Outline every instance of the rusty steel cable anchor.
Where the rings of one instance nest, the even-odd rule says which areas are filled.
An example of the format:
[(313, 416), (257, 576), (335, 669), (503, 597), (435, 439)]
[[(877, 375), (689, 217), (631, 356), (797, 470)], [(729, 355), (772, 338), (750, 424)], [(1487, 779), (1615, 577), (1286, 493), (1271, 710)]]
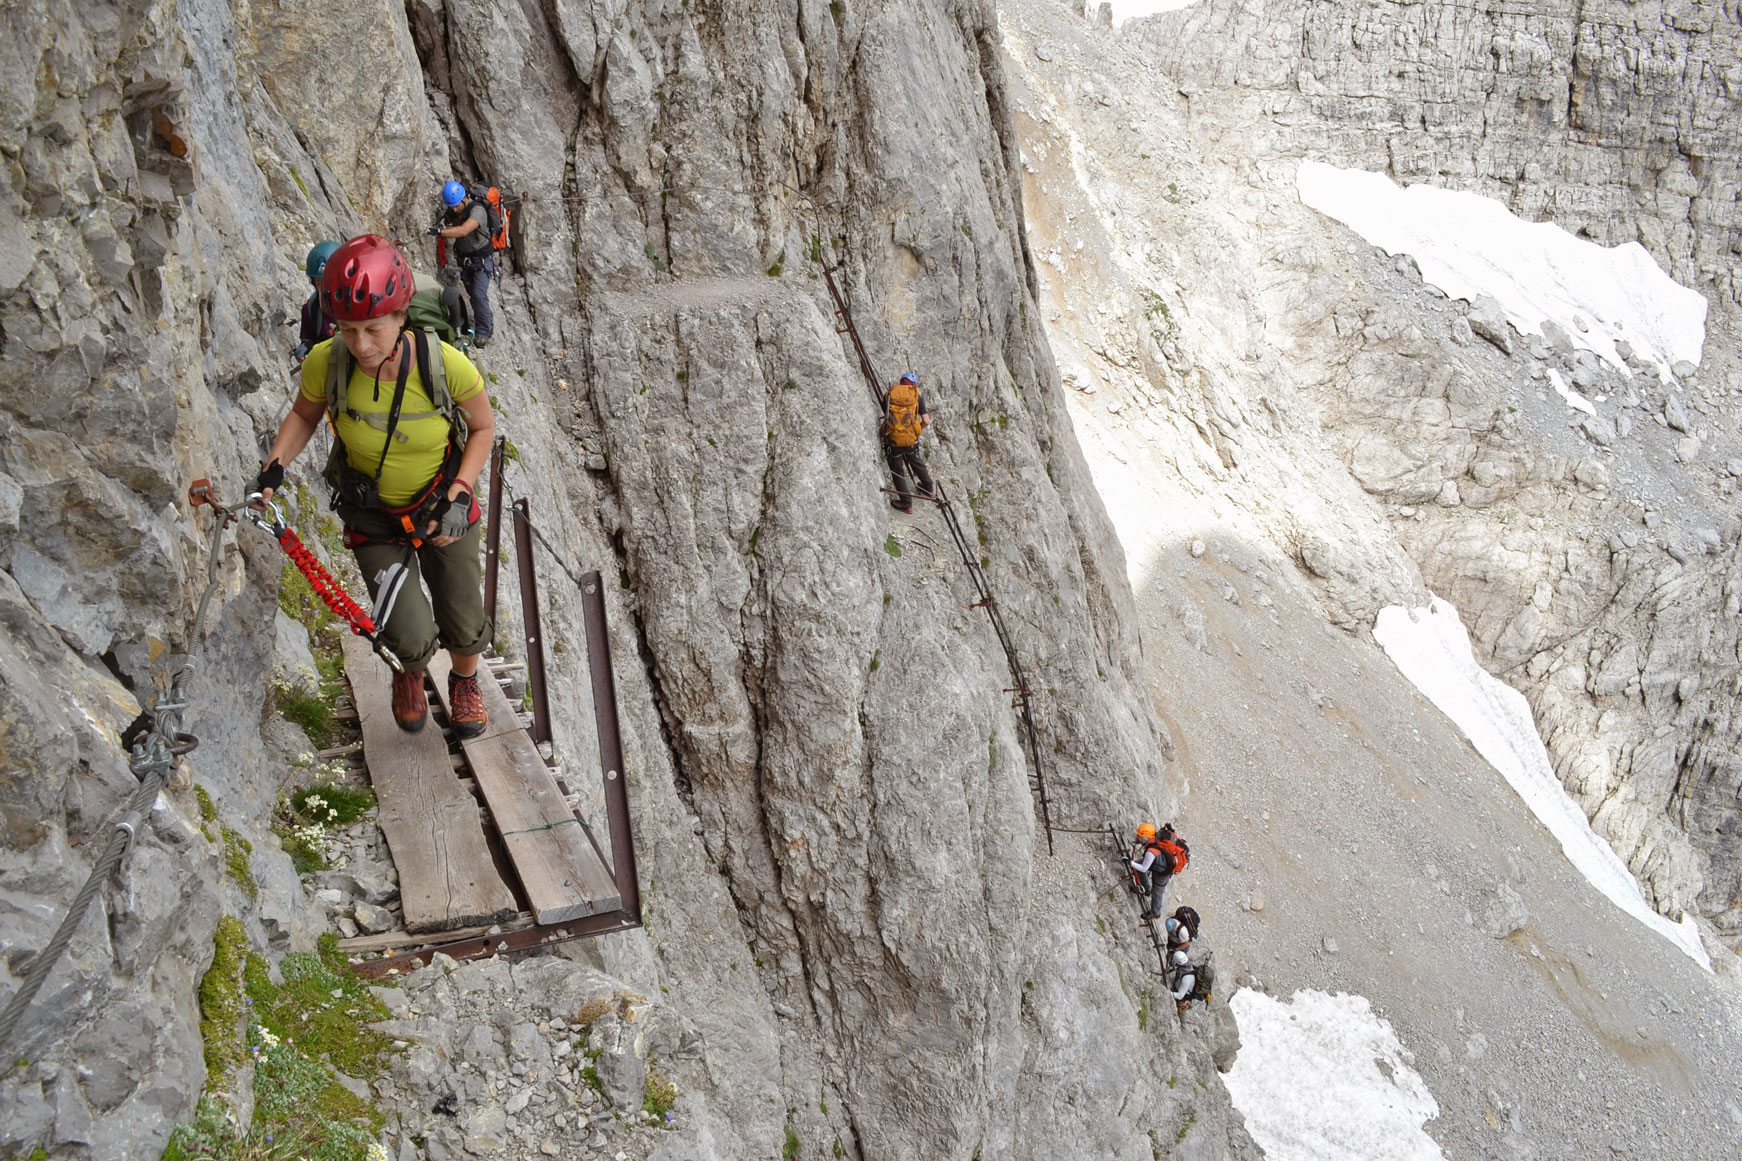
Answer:
[(265, 500), (261, 492), (250, 492), (241, 509), (232, 509), (221, 504), (213, 495), (210, 481), (203, 478), (193, 481), (188, 490), (188, 500), (193, 506), (210, 505), (227, 523), (244, 517), (272, 536), (323, 604), (350, 627), (351, 631), (369, 642), (373, 650), (397, 672), (404, 672), (402, 663), (381, 638), (378, 626), (386, 622), (409, 574), (405, 566), (397, 566), (382, 580), (373, 614), (357, 604), (287, 523), (280, 505)]

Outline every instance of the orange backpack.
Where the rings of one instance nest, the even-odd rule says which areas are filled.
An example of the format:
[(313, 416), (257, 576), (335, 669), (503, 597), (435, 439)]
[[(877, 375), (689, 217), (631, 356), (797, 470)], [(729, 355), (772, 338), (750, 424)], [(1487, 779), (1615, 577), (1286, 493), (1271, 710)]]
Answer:
[(919, 411), (919, 394), (917, 386), (910, 383), (899, 382), (890, 388), (887, 397), (887, 417), (883, 425), (883, 433), (891, 444), (898, 447), (912, 447), (918, 444), (922, 428)]
[(1169, 874), (1177, 874), (1185, 870), (1189, 862), (1189, 848), (1185, 841), (1169, 828), (1163, 831), (1147, 844), (1147, 849), (1155, 853), (1159, 862), (1165, 860)]
[(491, 238), (493, 250), (498, 252), (506, 250), (509, 246), (509, 230), (512, 216), (512, 212), (503, 202), (502, 194), (498, 187), (490, 186), (485, 193), (484, 201), (491, 214)]

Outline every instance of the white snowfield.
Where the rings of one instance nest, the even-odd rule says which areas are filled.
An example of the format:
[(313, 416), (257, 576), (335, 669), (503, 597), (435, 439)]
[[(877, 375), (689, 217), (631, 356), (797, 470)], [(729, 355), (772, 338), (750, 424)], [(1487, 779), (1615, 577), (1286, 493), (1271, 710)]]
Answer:
[(1453, 605), (1435, 596), (1429, 608), (1411, 610), (1395, 605), (1379, 612), (1373, 636), (1405, 676), (1460, 728), (1479, 753), (1495, 767), (1558, 841), (1569, 861), (1590, 883), (1622, 909), (1681, 949), (1709, 972), (1712, 968), (1693, 918), (1685, 914), (1678, 925), (1658, 913), (1647, 903), (1627, 866), (1591, 828), (1583, 811), (1573, 802), (1553, 772), (1525, 696), (1482, 669), (1473, 656), (1468, 636)]
[(1440, 1110), (1388, 1022), (1375, 1015), (1368, 1000), (1360, 996), (1299, 990), (1288, 1004), (1249, 989), (1240, 989), (1229, 1000), (1240, 1030), (1241, 1047), (1232, 1070), (1222, 1078), (1251, 1135), (1272, 1161), (1438, 1161), (1444, 1154), (1421, 1127)]
[(1384, 175), (1308, 161), (1298, 167), (1297, 189), (1302, 202), (1345, 224), (1388, 253), (1414, 257), (1424, 279), (1451, 297), (1473, 300), (1487, 294), (1497, 300), (1510, 323), (1523, 334), (1543, 335), (1545, 322), (1554, 321), (1574, 343), (1627, 372), (1614, 344), (1626, 340), (1638, 357), (1654, 362), (1666, 381), (1675, 361), (1701, 362), (1707, 306), (1704, 296), (1672, 280), (1636, 241), (1609, 248), (1574, 236), (1552, 222), (1528, 223), (1516, 217), (1498, 201), (1474, 193), (1418, 184), (1402, 189)]

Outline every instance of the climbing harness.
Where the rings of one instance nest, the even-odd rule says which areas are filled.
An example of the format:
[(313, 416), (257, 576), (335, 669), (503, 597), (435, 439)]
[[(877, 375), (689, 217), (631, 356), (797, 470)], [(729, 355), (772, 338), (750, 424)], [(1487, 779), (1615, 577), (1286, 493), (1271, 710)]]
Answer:
[(403, 672), (402, 663), (382, 639), (377, 625), (384, 624), (405, 582), (407, 571), (403, 565), (396, 565), (384, 571), (378, 590), (377, 604), (373, 616), (357, 604), (288, 524), (278, 503), (264, 500), (261, 492), (250, 493), (242, 509), (236, 510), (223, 505), (213, 496), (210, 481), (202, 477), (189, 486), (188, 499), (193, 506), (210, 505), (227, 523), (243, 516), (270, 534), (327, 608), (350, 626), (352, 632), (368, 641), (373, 649), (396, 671)]

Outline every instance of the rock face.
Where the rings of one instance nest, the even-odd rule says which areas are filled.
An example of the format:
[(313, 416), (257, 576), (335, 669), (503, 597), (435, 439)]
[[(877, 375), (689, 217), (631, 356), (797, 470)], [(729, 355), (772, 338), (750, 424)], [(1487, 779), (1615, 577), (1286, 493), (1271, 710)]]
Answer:
[[(1737, 484), (1721, 465), (1739, 444), (1734, 401), (1742, 390), (1742, 294), (1733, 257), (1742, 239), (1742, 215), (1732, 194), (1742, 170), (1735, 87), (1742, 33), (1729, 13), (1705, 5), (1536, 3), (1488, 11), (1460, 5), (1312, 4), (1207, 2), (1134, 26), (1132, 34), (1177, 84), (1193, 136), (1242, 187), (1286, 189), (1294, 159), (1309, 157), (1495, 196), (1525, 219), (1546, 219), (1606, 245), (1638, 240), (1677, 280), (1702, 292), (1710, 305), (1704, 359), (1666, 384), (1637, 361), (1623, 374), (1559, 339), (1517, 336), (1487, 303), (1449, 303), (1422, 288), (1411, 263), (1392, 268), (1340, 228), (1328, 236), (1295, 214), (1233, 198), (1234, 216), (1265, 235), (1261, 304), (1330, 441), (1364, 490), (1389, 506), (1400, 540), (1429, 587), (1459, 607), (1491, 669), (1527, 693), (1562, 780), (1668, 916), (1691, 910), (1713, 921), (1733, 945), (1742, 935), (1742, 848), (1735, 840), (1742, 739)], [(1568, 410), (1542, 383), (1558, 374), (1589, 413)]]
[(1607, 245), (1640, 240), (1678, 281), (1709, 290), (1715, 305), (1742, 302), (1732, 255), (1742, 232), (1742, 212), (1731, 193), (1742, 178), (1736, 135), (1736, 83), (1742, 36), (1731, 10), (1707, 4), (1597, 2), (1577, 5), (1548, 0), (1490, 8), (1460, 4), (1305, 4), (1290, 0), (1206, 0), (1145, 24), (1138, 35), (1191, 101), (1194, 119), (1215, 138), (1237, 128), (1243, 136), (1237, 155), (1281, 159), (1313, 155), (1387, 173), (1400, 182), (1430, 181), (1495, 196), (1528, 220), (1549, 220)]
[[(511, 481), (566, 559), (616, 578), (610, 616), (649, 927), (600, 947), (609, 971), (693, 1021), (698, 1043), (671, 1064), (695, 1157), (774, 1156), (792, 1131), (815, 1157), (1150, 1157), (1154, 1141), (1189, 1130), (1195, 1156), (1253, 1155), (1217, 1084), (1207, 1037), (1141, 1015), (1151, 987), (1136, 949), (1101, 933), (1131, 922), (1093, 858), (1044, 859), (1001, 654), (935, 521), (892, 526), (881, 496), (875, 408), (834, 328), (816, 264), (837, 261), (868, 345), (885, 370), (918, 369), (937, 423), (931, 465), (958, 501), (1037, 689), (1058, 822), (1171, 813), (1160, 729), (1146, 705), (1124, 561), (1077, 449), (1035, 306), (1011, 123), (990, 4), (821, 5), (362, 5), (336, 15), (291, 5), (188, 2), (10, 14), (0, 146), (11, 164), (0, 216), (0, 458), (0, 606), (5, 612), (5, 941), (11, 980), (44, 941), (131, 780), (117, 745), (153, 636), (185, 650), (191, 612), (214, 575), (214, 607), (194, 649), (195, 774), (225, 825), (252, 839), (247, 891), (200, 830), (191, 794), (167, 794), (130, 866), (27, 1019), (19, 1053), (33, 1062), (0, 1082), (0, 1151), (151, 1158), (192, 1107), (202, 1075), (194, 994), (221, 910), (244, 916), (256, 947), (305, 947), (300, 886), (266, 831), (280, 774), (257, 728), (273, 663), (276, 550), (245, 526), (207, 549), (210, 523), (182, 500), (188, 478), (210, 475), (226, 500), (239, 496), (291, 396), (282, 365), (308, 244), (368, 228), (416, 239), (447, 173), (485, 177), (521, 199), (517, 253), (495, 300), (501, 322), (485, 363), (500, 419), (520, 453)], [(559, 748), (589, 754), (586, 666), (577, 648), (552, 656)], [(544, 558), (549, 638), (580, 640), (578, 605)]]
[[(1315, 143), (1359, 130), (1306, 116), (1300, 97), (1217, 82), (1219, 62), (1272, 49), (1239, 38), (1248, 21), (1336, 18), (1351, 6), (1215, 5), (1104, 29), (1050, 0), (1006, 0), (999, 9), (1042, 312), (1081, 442), (1129, 557), (1150, 686), (1180, 758), (1182, 827), (1193, 839), (1191, 898), (1216, 942), (1219, 981), (1284, 996), (1301, 989), (1360, 993), (1393, 1023), (1441, 1107), (1426, 1129), (1448, 1156), (1584, 1156), (1653, 1146), (1690, 1157), (1729, 1149), (1730, 1126), (1659, 1118), (1673, 1069), (1640, 1068), (1613, 1030), (1661, 1060), (1699, 1060), (1693, 1108), (1729, 1100), (1736, 958), (1724, 951), (1729, 890), (1712, 868), (1735, 852), (1721, 809), (1689, 828), (1668, 786), (1613, 775), (1649, 745), (1667, 755), (1703, 736), (1705, 716), (1587, 683), (1592, 626), (1616, 649), (1673, 651), (1703, 669), (1688, 696), (1734, 689), (1734, 620), (1709, 603), (1734, 577), (1736, 541), (1725, 532), (1733, 485), (1700, 466), (1730, 459), (1733, 331), (1711, 326), (1701, 367), (1675, 384), (1581, 363), (1569, 338), (1480, 337), (1465, 305), (1425, 286), (1413, 260), (1384, 253), (1299, 202), (1294, 177), (1301, 157), (1387, 168)], [(1527, 691), (1562, 773), (1596, 721), (1618, 730), (1610, 794), (1581, 801), (1667, 910), (1695, 899), (1715, 977), (1658, 941), (1569, 870), (1566, 854), (1441, 712), (1407, 684), (1367, 632), (1382, 605), (1415, 605), (1430, 588), (1455, 601), (1495, 670)], [(1684, 465), (1668, 412), (1671, 393), (1715, 445)], [(1453, 4), (1396, 7), (1395, 13), (1435, 28), (1483, 18)], [(1629, 997), (1620, 988), (1645, 944), (1665, 971)], [(1680, 1026), (1633, 1020), (1663, 991), (1689, 1016)], [(1701, 759), (1716, 800), (1735, 790), (1728, 758)], [(1634, 576), (1635, 595), (1611, 602), (1612, 563)], [(1396, 136), (1406, 146), (1420, 114), (1399, 99)], [(1173, 43), (1188, 24), (1206, 66)], [(1673, 530), (1711, 528), (1696, 553)], [(1589, 437), (1591, 418), (1614, 428), (1607, 447)], [(1730, 692), (1709, 719), (1734, 721)]]

